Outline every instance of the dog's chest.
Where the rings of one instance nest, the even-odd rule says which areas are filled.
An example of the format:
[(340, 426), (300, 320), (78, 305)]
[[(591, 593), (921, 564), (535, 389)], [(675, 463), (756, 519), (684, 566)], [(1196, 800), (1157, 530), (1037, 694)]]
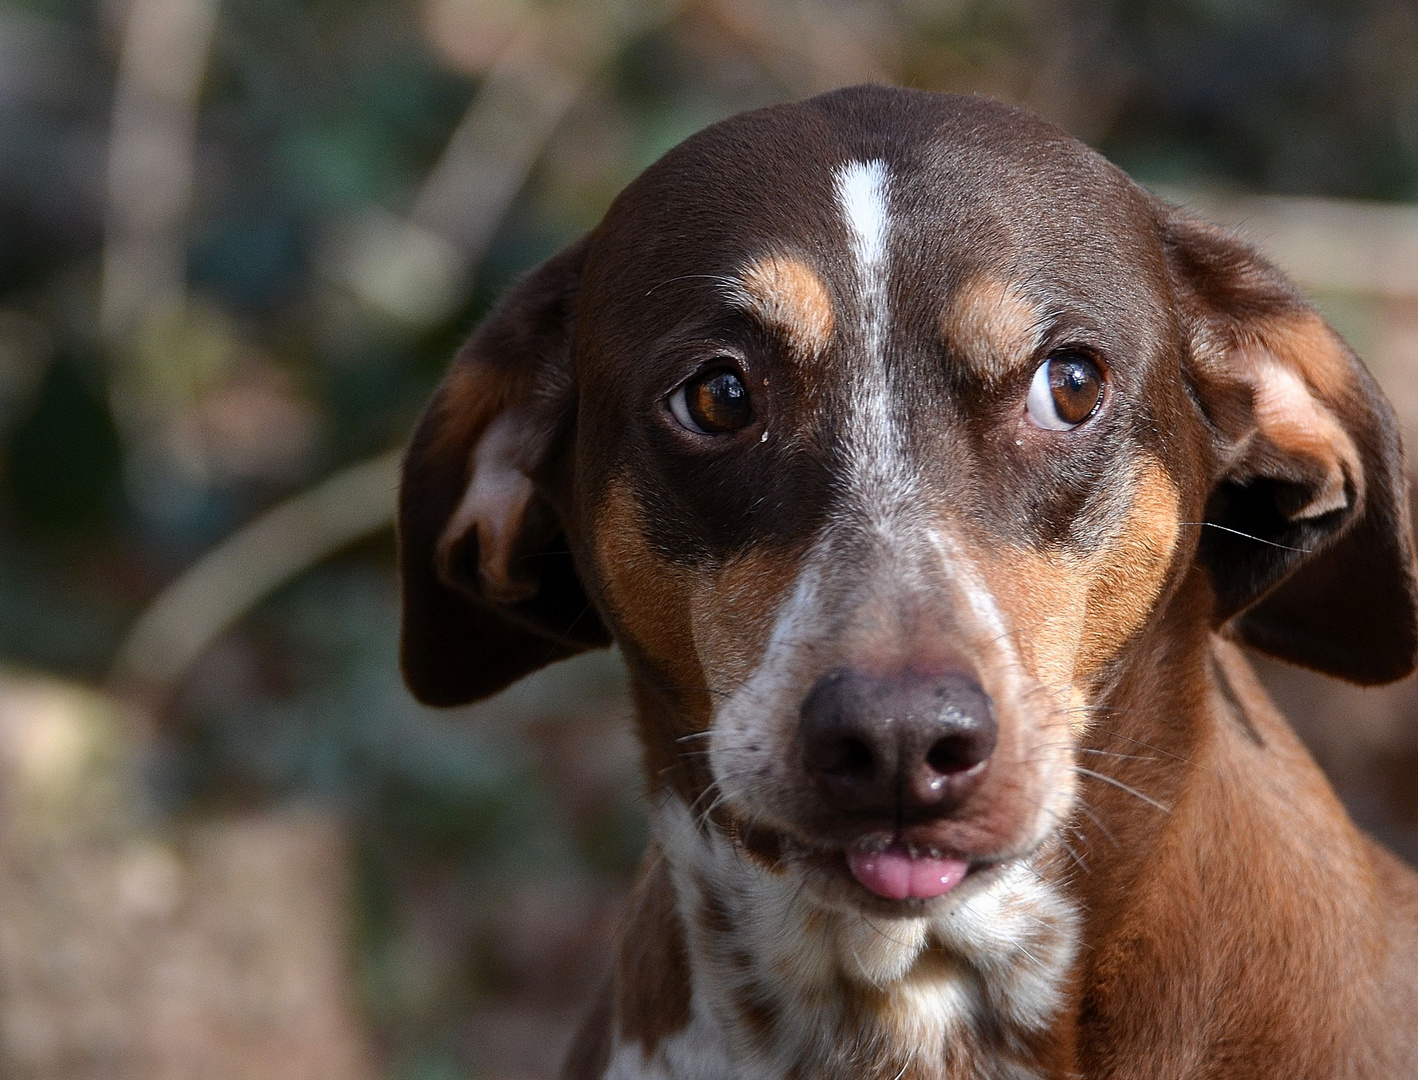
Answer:
[(969, 1078), (1023, 1078), (1049, 1075), (1051, 1025), (1063, 1002), (1063, 983), (1073, 958), (1076, 913), (1060, 893), (1029, 873), (1016, 873), (940, 918), (878, 923), (860, 914), (832, 912), (806, 902), (796, 881), (744, 860), (721, 834), (697, 829), (683, 805), (671, 802), (658, 814), (657, 831), (667, 856), (690, 961), (692, 991), (689, 1023), (648, 1049), (638, 1041), (615, 1046), (605, 1075), (616, 1080), (788, 1080), (965, 1080)]

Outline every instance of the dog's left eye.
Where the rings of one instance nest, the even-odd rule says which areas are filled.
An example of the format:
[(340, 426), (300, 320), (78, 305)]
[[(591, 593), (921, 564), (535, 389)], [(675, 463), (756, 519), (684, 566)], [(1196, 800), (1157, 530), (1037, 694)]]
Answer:
[(682, 427), (701, 434), (722, 434), (742, 429), (752, 422), (754, 416), (748, 390), (742, 378), (735, 370), (717, 369), (696, 377), (675, 390), (669, 400), (671, 411)]
[(1059, 353), (1048, 358), (1035, 372), (1026, 397), (1026, 413), (1037, 426), (1052, 430), (1070, 430), (1080, 425), (1094, 413), (1102, 399), (1104, 380), (1101, 370), (1092, 360), (1079, 353)]

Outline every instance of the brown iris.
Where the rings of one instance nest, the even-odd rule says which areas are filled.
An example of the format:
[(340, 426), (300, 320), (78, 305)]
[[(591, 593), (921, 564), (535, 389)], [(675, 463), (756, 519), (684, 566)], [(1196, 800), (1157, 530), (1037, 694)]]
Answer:
[(1097, 366), (1090, 360), (1080, 355), (1063, 355), (1051, 358), (1048, 367), (1049, 388), (1058, 417), (1067, 424), (1074, 425), (1082, 423), (1094, 411), (1102, 395), (1103, 377)]
[(718, 369), (700, 376), (686, 384), (676, 395), (682, 395), (683, 415), (678, 407), (674, 411), (681, 422), (688, 420), (691, 427), (705, 434), (727, 433), (744, 428), (753, 421), (753, 412), (747, 387), (739, 374), (733, 370)]

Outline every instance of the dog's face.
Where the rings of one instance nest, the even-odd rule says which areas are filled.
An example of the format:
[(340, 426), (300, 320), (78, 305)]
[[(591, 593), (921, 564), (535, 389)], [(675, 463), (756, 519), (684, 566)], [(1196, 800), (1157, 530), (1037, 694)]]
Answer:
[[(943, 132), (908, 113), (896, 129), (901, 143), (846, 140), (829, 122), (790, 124), (770, 113), (691, 144), (633, 185), (608, 216), (586, 265), (577, 332), (580, 400), (577, 488), (587, 524), (585, 557), (613, 630), (667, 698), (652, 766), (673, 766), (666, 753), (708, 766), (674, 770), (691, 805), (734, 822), (764, 850), (779, 852), (824, 898), (882, 906), (940, 895), (963, 871), (1031, 852), (1070, 810), (1072, 730), (1085, 722), (1090, 685), (1146, 617), (1193, 545), (1178, 523), (1201, 519), (1198, 426), (1187, 422), (1179, 327), (1160, 245), (1135, 242), (1152, 228), (1147, 198), (1096, 155), (1036, 124)], [(757, 155), (731, 152), (742, 141), (763, 147)]]
[(419, 695), (442, 704), (481, 695), (554, 658), (614, 636), (634, 675), (652, 788), (729, 834), (742, 852), (831, 908), (919, 914), (1039, 850), (1072, 814), (1075, 745), (1123, 667), (1165, 615), (1201, 637), (1224, 622), (1259, 647), (1364, 681), (1393, 676), (1412, 661), (1412, 580), (1394, 424), (1362, 366), (1281, 278), (1236, 242), (1160, 204), (1095, 154), (1050, 126), (988, 101), (868, 89), (732, 119), (688, 140), (627, 188), (595, 233), (521, 284), (466, 348), (411, 447), (402, 505), (406, 672)]

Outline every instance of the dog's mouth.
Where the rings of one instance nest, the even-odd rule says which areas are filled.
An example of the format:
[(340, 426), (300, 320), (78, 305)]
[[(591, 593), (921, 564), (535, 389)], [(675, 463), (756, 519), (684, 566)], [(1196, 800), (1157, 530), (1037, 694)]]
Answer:
[(972, 865), (964, 859), (917, 853), (901, 841), (894, 841), (881, 851), (850, 850), (844, 855), (847, 868), (856, 881), (871, 893), (888, 900), (933, 899), (949, 892), (962, 882), (970, 870)]
[(793, 866), (840, 899), (853, 900), (878, 909), (915, 908), (949, 894), (977, 873), (1006, 860), (998, 857), (982, 857), (925, 846), (897, 833), (887, 836), (876, 834), (846, 846), (819, 846), (782, 832), (760, 826), (740, 827), (736, 830), (737, 842), (751, 855), (774, 864)]

